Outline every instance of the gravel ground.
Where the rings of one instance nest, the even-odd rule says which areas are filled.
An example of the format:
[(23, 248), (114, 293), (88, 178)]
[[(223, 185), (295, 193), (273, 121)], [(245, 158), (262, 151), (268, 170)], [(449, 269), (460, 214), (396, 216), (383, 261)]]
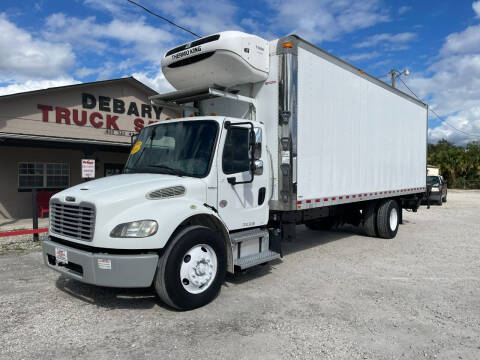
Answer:
[(394, 241), (362, 237), (353, 227), (331, 232), (315, 232), (299, 226), (297, 242), (286, 244), (283, 260), (228, 279), (219, 297), (206, 307), (188, 312), (177, 312), (162, 306), (151, 289), (126, 290), (95, 287), (67, 279), (43, 267), (39, 250), (32, 250), (26, 254), (7, 254), (0, 257), (0, 358), (73, 358), (92, 359), (115, 358), (190, 359), (196, 358), (269, 359), (339, 359), (480, 359), (480, 192), (450, 192), (447, 205), (418, 210), (417, 214), (405, 213), (403, 225)]

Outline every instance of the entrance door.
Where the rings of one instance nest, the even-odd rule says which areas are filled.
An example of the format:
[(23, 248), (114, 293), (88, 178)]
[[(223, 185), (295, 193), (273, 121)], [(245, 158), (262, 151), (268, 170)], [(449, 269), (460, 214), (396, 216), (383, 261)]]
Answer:
[[(265, 144), (262, 140), (263, 124), (255, 125), (255, 142), (251, 141), (251, 125), (236, 125), (231, 122), (231, 126), (223, 130), (220, 144), (221, 152), (217, 158), (218, 178), (218, 202), (217, 207), (219, 214), (230, 230), (234, 230), (265, 225), (268, 221), (268, 203), (271, 190), (268, 183), (269, 171), (269, 164)], [(255, 175), (251, 165), (255, 153), (257, 169)], [(259, 169), (263, 162), (263, 172)]]

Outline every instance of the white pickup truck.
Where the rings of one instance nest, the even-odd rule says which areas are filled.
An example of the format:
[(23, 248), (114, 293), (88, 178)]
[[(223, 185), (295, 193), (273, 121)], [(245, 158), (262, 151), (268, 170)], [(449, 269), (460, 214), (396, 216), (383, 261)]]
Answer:
[(167, 52), (162, 61), (164, 75), (178, 91), (151, 97), (152, 104), (179, 112), (179, 117), (144, 127), (134, 143), (123, 174), (84, 183), (58, 193), (51, 199), (49, 239), (43, 242), (44, 261), (47, 266), (81, 282), (110, 287), (150, 287), (153, 283), (160, 298), (169, 305), (179, 309), (191, 309), (208, 303), (218, 294), (226, 273), (268, 262), (281, 257), (281, 241), (295, 239), (295, 225), (305, 224), (312, 229), (325, 229), (336, 223), (348, 222), (362, 227), (367, 235), (390, 239), (396, 236), (404, 208), (416, 210), (426, 189), (426, 156), (427, 106), (294, 35), (268, 42), (254, 35), (231, 31), (219, 33), (182, 45)]

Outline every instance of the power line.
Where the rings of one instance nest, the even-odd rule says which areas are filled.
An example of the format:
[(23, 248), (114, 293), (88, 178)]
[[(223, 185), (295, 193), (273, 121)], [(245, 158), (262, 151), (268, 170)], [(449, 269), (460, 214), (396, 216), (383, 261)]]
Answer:
[(141, 5), (134, 1), (130, 0), (125, 0), (141, 8), (152, 15), (153, 15), (165, 21), (174, 26), (191, 34), (197, 37), (198, 38), (202, 37), (184, 27), (179, 25), (168, 19), (160, 15)]
[[(457, 128), (452, 125), (445, 120), (440, 117), (433, 109), (429, 108), (429, 109), (440, 121), (456, 131), (473, 138), (480, 138), (480, 135), (475, 134), (471, 134)], [(397, 77), (403, 84), (418, 100), (423, 102), (423, 100), (418, 97), (410, 88), (401, 77)]]

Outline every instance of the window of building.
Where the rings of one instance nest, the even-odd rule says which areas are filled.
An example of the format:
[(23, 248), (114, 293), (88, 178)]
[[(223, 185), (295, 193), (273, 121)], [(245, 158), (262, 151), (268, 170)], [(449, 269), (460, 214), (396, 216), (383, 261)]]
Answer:
[(70, 181), (70, 173), (69, 164), (65, 163), (41, 163), (23, 162), (18, 164), (18, 183), (19, 189), (46, 188), (57, 189), (69, 187)]
[(123, 164), (117, 164), (109, 163), (105, 163), (104, 166), (104, 176), (109, 176), (121, 174), (123, 170), (124, 166)]

